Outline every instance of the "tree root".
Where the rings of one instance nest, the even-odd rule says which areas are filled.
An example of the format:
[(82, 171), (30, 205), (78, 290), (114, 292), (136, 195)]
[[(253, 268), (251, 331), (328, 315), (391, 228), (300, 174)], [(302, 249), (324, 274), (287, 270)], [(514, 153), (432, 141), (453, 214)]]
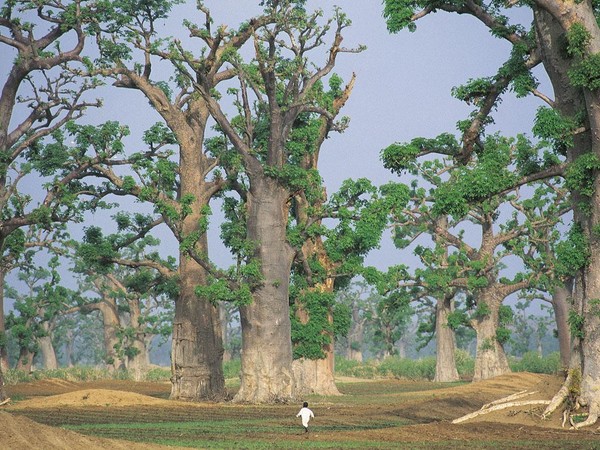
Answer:
[[(519, 402), (515, 402), (497, 403), (501, 400), (497, 400), (495, 405), (491, 406), (485, 405), (479, 410), (456, 419), (452, 421), (452, 424), (457, 424), (484, 414), (512, 407), (518, 407), (532, 405), (547, 405), (551, 402), (548, 400), (532, 400)], [(521, 397), (526, 395), (533, 394), (533, 392), (521, 396)]]

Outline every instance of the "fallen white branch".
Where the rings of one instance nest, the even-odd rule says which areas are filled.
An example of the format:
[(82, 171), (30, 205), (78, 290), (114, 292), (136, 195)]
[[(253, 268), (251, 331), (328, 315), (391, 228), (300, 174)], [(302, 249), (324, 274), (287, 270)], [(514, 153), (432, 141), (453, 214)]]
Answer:
[(516, 402), (512, 402), (500, 404), (495, 405), (485, 409), (481, 409), (475, 412), (466, 415), (456, 419), (452, 421), (452, 424), (460, 423), (484, 414), (512, 407), (518, 407), (532, 405), (547, 405), (551, 402), (548, 400), (528, 400), (530, 401)]
[(11, 402), (11, 400), (12, 399), (8, 398), (7, 399), (1, 402), (0, 401), (0, 406), (3, 406)]
[(534, 394), (537, 391), (533, 391), (529, 392), (525, 390), (524, 390), (508, 396), (504, 398), (499, 399), (489, 403), (481, 407), (483, 408), (480, 409), (486, 409), (495, 405), (508, 402)]

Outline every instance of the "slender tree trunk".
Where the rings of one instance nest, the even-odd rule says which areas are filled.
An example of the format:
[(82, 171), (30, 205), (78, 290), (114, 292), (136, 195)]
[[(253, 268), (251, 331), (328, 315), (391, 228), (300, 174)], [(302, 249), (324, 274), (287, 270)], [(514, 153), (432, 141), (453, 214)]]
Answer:
[(65, 358), (65, 362), (66, 366), (70, 368), (74, 366), (73, 360), (74, 338), (73, 332), (70, 329), (67, 333), (67, 337), (66, 341), (64, 345)]
[(479, 297), (478, 304), (483, 303), (487, 304), (489, 312), (481, 317), (472, 320), (472, 324), (477, 334), (477, 345), (473, 381), (478, 381), (491, 378), (511, 372), (506, 355), (502, 346), (497, 339), (497, 335), (499, 316), (499, 307), (501, 303), (488, 294)]
[(224, 350), (223, 357), (223, 362), (227, 362), (231, 361), (232, 357), (230, 346), (231, 346), (229, 332), (229, 326), (230, 316), (225, 305), (222, 303), (220, 303), (218, 309), (219, 307), (219, 314), (221, 326), (221, 332), (223, 340), (223, 346)]
[(288, 218), (287, 201), (290, 194), (274, 180), (267, 177), (253, 181), (248, 198), (248, 217), (247, 221), (248, 239), (256, 244), (255, 257), (259, 261), (262, 278), (261, 284), (253, 293), (253, 304), (240, 307), (240, 314), (242, 330), (241, 379), (241, 386), (235, 398), (236, 401), (256, 403), (282, 401), (288, 401), (294, 397), (295, 390), (292, 366), (291, 327), (289, 300), (289, 280), (294, 251), (287, 242), (286, 229)]
[(359, 309), (353, 305), (352, 314), (352, 321), (350, 330), (348, 334), (348, 345), (346, 355), (347, 359), (355, 361), (362, 362), (363, 358), (361, 347), (364, 337), (364, 321), (360, 317)]
[(436, 307), (436, 324), (435, 328), (436, 338), (436, 369), (434, 381), (439, 382), (450, 382), (460, 380), (456, 365), (455, 356), (456, 345), (454, 332), (448, 325), (448, 315), (452, 312), (453, 306), (453, 297), (445, 297), (437, 300)]
[(569, 330), (568, 320), (569, 300), (572, 295), (572, 290), (573, 282), (572, 279), (567, 282), (564, 287), (558, 287), (553, 291), (552, 302), (558, 337), (561, 364), (563, 368), (568, 368), (570, 360), (571, 344), (570, 328)]

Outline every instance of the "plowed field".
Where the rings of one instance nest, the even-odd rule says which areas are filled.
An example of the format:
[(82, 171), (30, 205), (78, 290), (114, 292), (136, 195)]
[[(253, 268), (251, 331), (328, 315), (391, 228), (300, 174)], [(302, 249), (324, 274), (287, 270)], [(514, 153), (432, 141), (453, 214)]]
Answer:
[(452, 420), (477, 410), (485, 404), (518, 392), (528, 391), (527, 400), (549, 400), (560, 385), (560, 378), (551, 376), (519, 373), (477, 383), (453, 385), (399, 380), (339, 380), (338, 386), (344, 395), (339, 397), (314, 397), (306, 399), (315, 413), (310, 433), (305, 433), (296, 417), (300, 404), (259, 406), (209, 403), (197, 404), (169, 401), (169, 384), (116, 381), (81, 383), (51, 380), (7, 386), (8, 393), (18, 400), (0, 409), (0, 449), (155, 449), (164, 445), (196, 448), (247, 449), (330, 448), (381, 449), (404, 448), (410, 449), (517, 448), (546, 449), (600, 449), (600, 435), (595, 428), (575, 431), (562, 428), (559, 416), (547, 421), (541, 421), (542, 404), (513, 407), (482, 415), (460, 424), (451, 424)]

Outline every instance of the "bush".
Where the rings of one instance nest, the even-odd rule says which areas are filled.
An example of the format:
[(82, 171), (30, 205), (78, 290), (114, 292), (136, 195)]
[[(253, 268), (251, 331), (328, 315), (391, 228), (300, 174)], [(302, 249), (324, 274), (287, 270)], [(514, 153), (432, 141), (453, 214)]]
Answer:
[(463, 379), (471, 379), (474, 373), (474, 366), (475, 364), (474, 359), (468, 351), (461, 349), (457, 349), (455, 352), (455, 361), (457, 369), (459, 376)]
[(223, 364), (223, 368), (224, 374), (225, 379), (234, 378), (239, 378), (241, 371), (241, 359), (233, 359), (228, 361)]
[(347, 359), (342, 357), (336, 356), (335, 363), (335, 373), (338, 375), (360, 378), (365, 378), (369, 379), (374, 378), (377, 372), (376, 367), (370, 364)]
[(432, 380), (435, 376), (436, 361), (434, 357), (427, 357), (415, 360), (411, 359), (395, 357), (388, 357), (379, 365), (378, 370), (382, 376), (393, 376), (397, 378), (405, 378), (413, 380), (418, 379), (423, 379)]
[(516, 372), (526, 372), (548, 374), (557, 374), (561, 369), (560, 355), (558, 352), (554, 352), (544, 357), (535, 352), (527, 352), (520, 358), (509, 358), (510, 369)]

